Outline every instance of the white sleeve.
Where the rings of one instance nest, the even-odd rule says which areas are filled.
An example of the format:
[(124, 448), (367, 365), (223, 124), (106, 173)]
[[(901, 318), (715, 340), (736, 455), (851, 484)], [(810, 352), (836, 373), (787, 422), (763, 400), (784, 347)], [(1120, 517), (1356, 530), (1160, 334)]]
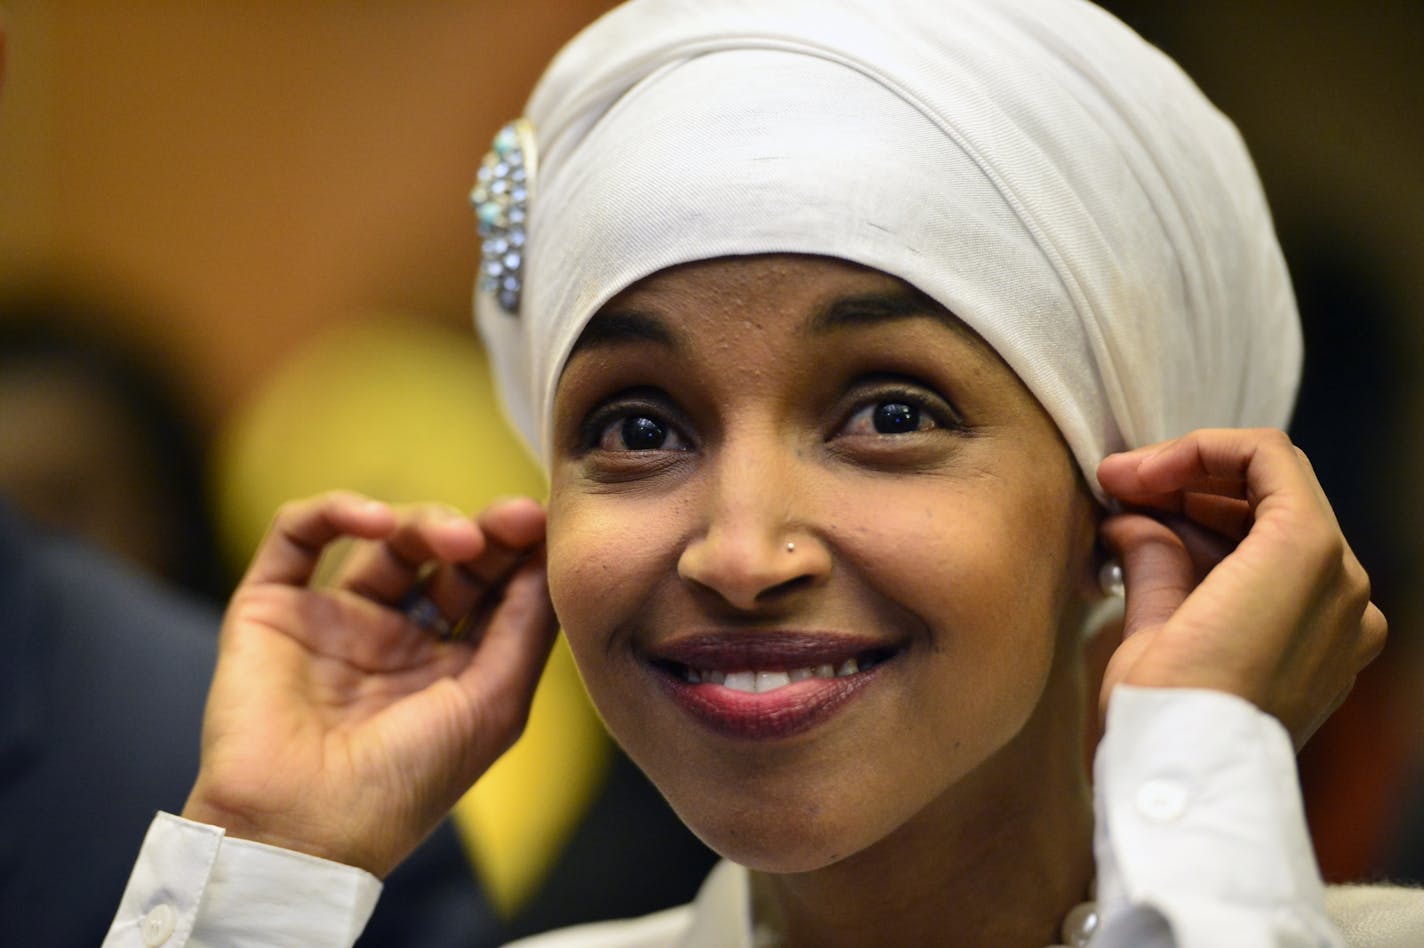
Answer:
[(1324, 891), (1305, 822), (1291, 740), (1280, 723), (1245, 700), (1219, 692), (1190, 689), (1153, 689), (1118, 686), (1110, 699), (1106, 732), (1095, 759), (1096, 849), (1100, 926), (1092, 948), (1196, 948), (1288, 946), (1319, 948), (1344, 945), (1324, 910)]
[(223, 829), (159, 812), (151, 824), (104, 944), (105, 948), (209, 948), (247, 946), (351, 946), (364, 927), (381, 892), (381, 883), (372, 875), (357, 868), (268, 845), (224, 836)]

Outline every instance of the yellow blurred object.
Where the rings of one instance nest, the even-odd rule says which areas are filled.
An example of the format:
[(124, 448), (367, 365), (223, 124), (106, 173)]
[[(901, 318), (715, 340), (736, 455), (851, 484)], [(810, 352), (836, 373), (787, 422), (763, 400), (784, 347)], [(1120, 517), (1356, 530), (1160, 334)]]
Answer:
[(536, 695), (524, 737), (489, 770), (455, 808), (456, 824), (486, 887), (486, 896), (502, 917), (511, 918), (537, 888), (603, 782), (611, 756), (611, 742), (590, 707), (566, 642), (560, 635)]
[(277, 368), (223, 427), (215, 457), (216, 497), (224, 553), (234, 565), (246, 564), (279, 504), (289, 499), (340, 487), (389, 501), (437, 501), (474, 512), (501, 495), (546, 493), (543, 475), (507, 426), (493, 394), (487, 361), (473, 334), (414, 324), (372, 323), (345, 326), (321, 335)]
[[(249, 559), (277, 507), (287, 499), (343, 487), (387, 501), (436, 501), (474, 512), (498, 497), (515, 494), (545, 495), (542, 475), (506, 425), (493, 395), (487, 362), (473, 336), (415, 323), (350, 325), (321, 336), (281, 366), (224, 428), (214, 463), (220, 539), (230, 561), (239, 565)], [(525, 735), (454, 808), (457, 827), (494, 908), (509, 918), (534, 893), (602, 785), (612, 747), (586, 696), (562, 637), (539, 686)]]

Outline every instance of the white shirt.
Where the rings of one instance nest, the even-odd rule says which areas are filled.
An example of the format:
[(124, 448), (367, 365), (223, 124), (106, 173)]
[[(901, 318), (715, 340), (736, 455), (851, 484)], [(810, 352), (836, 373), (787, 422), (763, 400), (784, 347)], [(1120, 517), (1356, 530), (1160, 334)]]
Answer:
[[(1341, 946), (1345, 943), (1326, 911), (1325, 893), (1306, 831), (1290, 739), (1278, 721), (1241, 699), (1212, 691), (1118, 687), (1111, 700), (1105, 736), (1097, 751), (1095, 774), (1097, 879), (1101, 924), (1092, 948)], [(106, 948), (134, 946), (347, 946), (359, 935), (380, 893), (380, 882), (363, 870), (249, 841), (225, 838), (222, 829), (159, 813), (151, 827), (105, 943)], [(527, 948), (754, 948), (746, 870), (725, 861), (714, 870), (693, 903), (649, 916), (562, 930), (520, 943)], [(1351, 940), (1351, 944), (1423, 944), (1424, 893), (1404, 893), (1415, 920), (1400, 922), (1399, 900), (1386, 895), (1383, 915), (1414, 933), (1414, 941)]]

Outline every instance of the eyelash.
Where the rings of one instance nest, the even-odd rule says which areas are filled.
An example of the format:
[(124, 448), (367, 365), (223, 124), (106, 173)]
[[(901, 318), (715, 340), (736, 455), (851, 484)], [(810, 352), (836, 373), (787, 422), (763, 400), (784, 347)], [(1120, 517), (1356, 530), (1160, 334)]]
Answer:
[[(695, 446), (694, 439), (687, 434), (689, 427), (668, 408), (666, 396), (656, 390), (642, 393), (625, 393), (614, 396), (590, 414), (579, 430), (578, 443), (581, 454), (597, 451), (636, 454), (658, 451), (686, 451)], [(921, 413), (931, 423), (928, 428), (918, 427), (910, 431), (895, 433), (873, 431), (849, 436), (882, 439), (899, 438), (906, 434), (923, 434), (936, 430), (963, 431), (966, 426), (953, 407), (940, 396), (908, 385), (897, 385), (856, 393), (851, 406), (834, 429), (833, 437), (844, 433), (853, 420), (864, 412), (889, 404), (905, 404)], [(608, 449), (602, 445), (612, 432), (611, 427), (638, 418), (649, 418), (684, 445), (675, 447), (658, 446), (646, 452), (624, 446)]]
[[(579, 445), (581, 453), (603, 450), (602, 443), (614, 423), (623, 423), (636, 418), (649, 418), (690, 445), (692, 439), (685, 433), (686, 426), (670, 418), (671, 413), (664, 403), (666, 398), (657, 392), (625, 393), (615, 396), (592, 412), (580, 428)], [(687, 450), (684, 448), (660, 448), (655, 450)], [(628, 453), (642, 453), (626, 448), (621, 448)]]
[(856, 395), (852, 409), (845, 415), (837, 430), (844, 431), (854, 419), (863, 413), (885, 405), (900, 404), (908, 405), (927, 417), (931, 424), (930, 428), (917, 428), (911, 432), (893, 433), (873, 431), (865, 433), (866, 437), (892, 438), (911, 433), (924, 433), (938, 429), (961, 430), (965, 427), (957, 412), (942, 398), (936, 394), (912, 386), (900, 385), (892, 385)]

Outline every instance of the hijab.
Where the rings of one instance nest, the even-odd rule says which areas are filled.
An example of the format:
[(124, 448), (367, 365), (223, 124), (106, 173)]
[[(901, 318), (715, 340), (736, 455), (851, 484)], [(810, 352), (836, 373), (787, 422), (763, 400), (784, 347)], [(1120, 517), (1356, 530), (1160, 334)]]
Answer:
[[(727, 255), (790, 252), (840, 257), (900, 277), (947, 308), (995, 348), (1054, 419), (1091, 486), (1104, 455), (1210, 426), (1284, 426), (1294, 398), (1302, 356), (1298, 314), (1262, 189), (1239, 133), (1172, 61), (1106, 12), (1082, 0), (632, 0), (594, 23), (557, 54), (525, 108), (516, 219), (486, 219), (485, 266), (498, 272), (476, 289), (476, 311), (508, 416), (539, 458), (548, 460), (552, 398), (565, 361), (584, 326), (608, 299), (643, 277), (677, 264)], [(476, 208), (492, 209), (486, 180)]]

